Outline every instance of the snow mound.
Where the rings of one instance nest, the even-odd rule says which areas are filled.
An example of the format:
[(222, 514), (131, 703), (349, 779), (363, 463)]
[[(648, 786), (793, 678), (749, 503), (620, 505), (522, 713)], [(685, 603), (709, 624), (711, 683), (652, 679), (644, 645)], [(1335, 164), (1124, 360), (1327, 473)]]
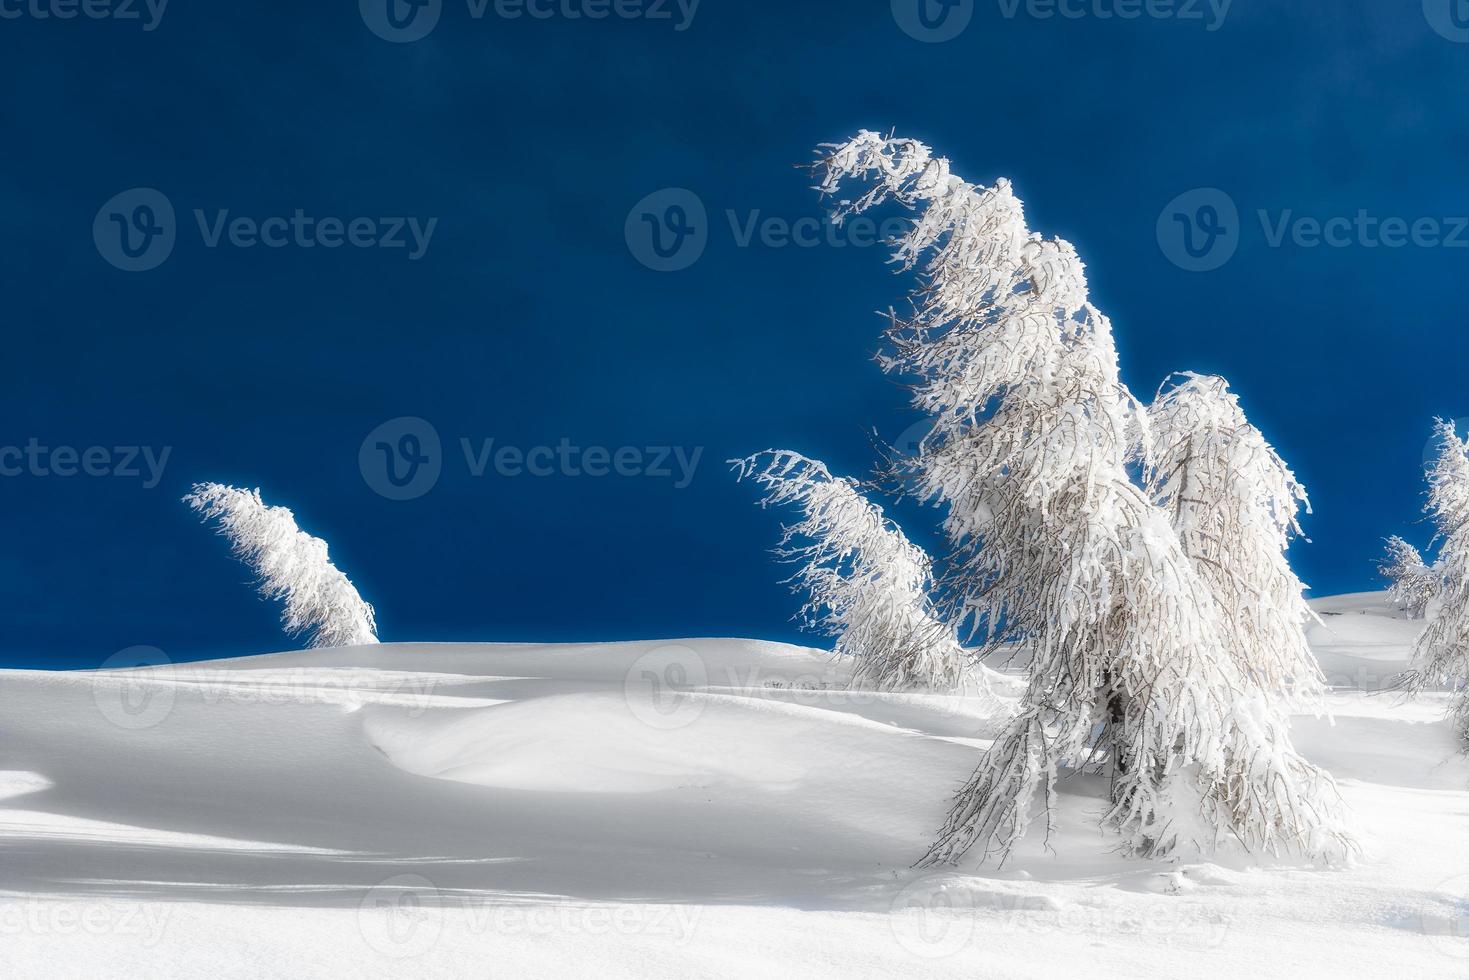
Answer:
[[(594, 693), (546, 697), (430, 719), (376, 714), (367, 723), (368, 738), (396, 764), (409, 772), (492, 787), (565, 792), (645, 792), (691, 785), (731, 787), (739, 791), (788, 792), (821, 770), (844, 775), (854, 768), (854, 747), (869, 747), (877, 751), (891, 735), (875, 724), (864, 738), (849, 730), (853, 723), (843, 715), (828, 717), (813, 709), (702, 693), (687, 694), (690, 717), (700, 722), (685, 729), (648, 725), (618, 694)], [(792, 751), (774, 760), (740, 747), (747, 731), (764, 725), (771, 737), (787, 739)], [(651, 700), (643, 708), (656, 712)]]

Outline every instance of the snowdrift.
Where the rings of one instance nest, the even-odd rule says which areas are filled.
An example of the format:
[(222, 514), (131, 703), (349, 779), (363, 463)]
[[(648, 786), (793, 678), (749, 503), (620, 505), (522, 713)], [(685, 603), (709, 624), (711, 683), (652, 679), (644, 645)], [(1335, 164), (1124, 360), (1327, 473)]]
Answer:
[(819, 651), (739, 639), (565, 646), (391, 644), (97, 673), (0, 672), (0, 958), (5, 976), (575, 976), (952, 976), (1388, 974), (1459, 975), (1469, 970), (1469, 764), (1457, 754), (1438, 694), (1410, 704), (1374, 692), (1401, 666), (1415, 628), (1371, 594), (1320, 601), (1312, 641), (1334, 686), (1334, 720), (1296, 719), (1297, 745), (1336, 775), (1359, 820), (1368, 854), (1353, 870), (1323, 871), (1225, 854), (1208, 863), (1156, 864), (1120, 859), (1095, 824), (1106, 790), (1098, 777), (1071, 777), (1050, 842), (1027, 841), (1006, 868), (911, 871), (995, 728), (978, 703), (962, 696), (847, 692), (845, 667)]

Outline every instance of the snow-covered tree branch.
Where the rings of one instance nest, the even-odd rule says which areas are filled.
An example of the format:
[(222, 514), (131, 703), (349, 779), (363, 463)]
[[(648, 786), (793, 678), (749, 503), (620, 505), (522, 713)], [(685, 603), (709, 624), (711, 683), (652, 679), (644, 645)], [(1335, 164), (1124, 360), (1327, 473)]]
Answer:
[(1434, 684), (1459, 688), (1451, 710), (1459, 735), (1469, 742), (1469, 687), (1464, 686), (1469, 679), (1469, 445), (1457, 435), (1452, 422), (1439, 421), (1437, 431), (1441, 447), (1428, 472), (1429, 491), (1427, 508), (1436, 528), (1435, 594), (1427, 604), (1427, 625), (1415, 642), (1411, 667), (1403, 684), (1412, 693)]
[(1391, 536), (1386, 543), (1386, 556), (1379, 566), (1380, 574), (1389, 581), (1388, 597), (1407, 613), (1410, 618), (1423, 618), (1440, 587), (1440, 576), (1435, 568), (1426, 564), (1419, 551), (1399, 536)]
[(211, 483), (198, 484), (182, 499), (205, 520), (217, 520), (219, 532), (230, 540), (233, 553), (255, 571), (262, 596), (283, 601), (282, 625), (289, 636), (307, 635), (311, 647), (332, 647), (374, 644), (378, 642), (373, 607), (363, 600), (348, 578), (331, 563), (326, 542), (299, 530), (291, 511), (283, 507), (265, 505), (258, 490), (247, 490)]
[(834, 196), (854, 179), (868, 184), (858, 199), (837, 202), (837, 221), (891, 198), (916, 211), (912, 227), (894, 246), (898, 266), (921, 271), (910, 317), (892, 315), (883, 367), (908, 377), (916, 406), (934, 416), (935, 426), (907, 467), (915, 495), (942, 504), (953, 555), (939, 582), (954, 612), (989, 643), (1019, 640), (1031, 656), (1032, 678), (1019, 712), (962, 790), (925, 863), (956, 861), (974, 846), (1001, 860), (1027, 830), (1038, 794), (1052, 813), (1057, 775), (1107, 751), (1112, 761), (1111, 806), (1106, 817), (1133, 853), (1163, 855), (1185, 848), (1208, 850), (1228, 837), (1265, 852), (1292, 851), (1330, 859), (1350, 851), (1329, 779), (1300, 758), (1264, 694), (1227, 645), (1218, 602), (1166, 513), (1135, 481), (1129, 467), (1146, 445), (1147, 415), (1120, 381), (1109, 320), (1089, 302), (1083, 266), (1071, 244), (1031, 234), (1008, 181), (989, 187), (967, 184), (922, 143), (864, 132), (845, 144), (823, 146), (816, 165), (820, 191)]
[(1185, 550), (1210, 589), (1227, 633), (1227, 645), (1241, 671), (1263, 692), (1282, 695), (1294, 707), (1319, 708), (1325, 681), (1307, 642), (1305, 626), (1316, 618), (1304, 600), (1305, 587), (1291, 568), (1285, 554), (1292, 538), (1300, 533), (1298, 514), (1303, 505), (1310, 511), (1306, 491), (1260, 431), (1250, 424), (1224, 378), (1184, 373), (1162, 388), (1149, 409), (1146, 483), (1150, 494), (1169, 516)]
[(789, 583), (808, 598), (801, 612), (808, 626), (836, 637), (836, 651), (855, 660), (853, 687), (890, 691), (915, 690), (955, 691), (967, 688), (989, 696), (1004, 677), (978, 663), (960, 646), (953, 628), (935, 617), (930, 597), (931, 561), (876, 505), (864, 497), (852, 480), (834, 477), (823, 463), (790, 451), (769, 451), (731, 462), (740, 479), (750, 478), (766, 490), (762, 505), (792, 505), (800, 509), (803, 519), (786, 526), (777, 555), (801, 566)]

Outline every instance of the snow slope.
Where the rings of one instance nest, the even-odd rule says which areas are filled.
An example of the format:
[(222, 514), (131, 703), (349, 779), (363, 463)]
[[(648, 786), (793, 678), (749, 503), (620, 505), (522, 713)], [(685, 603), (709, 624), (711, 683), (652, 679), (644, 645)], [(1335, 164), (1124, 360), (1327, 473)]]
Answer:
[(1334, 688), (1379, 691), (1390, 687), (1393, 679), (1407, 667), (1410, 647), (1423, 624), (1409, 619), (1389, 603), (1385, 593), (1359, 593), (1320, 599), (1310, 603), (1322, 622), (1308, 629), (1308, 638), (1329, 682)]
[(0, 672), (0, 977), (897, 976), (1469, 976), (1469, 769), (1441, 718), (1446, 694), (1407, 704), (1375, 691), (1402, 665), (1415, 628), (1368, 594), (1320, 601), (1312, 640), (1335, 684), (1334, 720), (1297, 719), (1298, 744), (1335, 773), (1359, 820), (1367, 856), (1352, 870), (1317, 870), (1223, 854), (1206, 863), (1154, 864), (1118, 858), (1095, 825), (1105, 787), (1093, 776), (1069, 779), (1048, 852), (1037, 834), (1004, 870), (911, 871), (994, 727), (963, 697), (847, 693), (844, 667), (820, 652), (749, 640), (704, 640), (575, 646), (397, 645), (293, 653), (208, 664), (87, 673)]

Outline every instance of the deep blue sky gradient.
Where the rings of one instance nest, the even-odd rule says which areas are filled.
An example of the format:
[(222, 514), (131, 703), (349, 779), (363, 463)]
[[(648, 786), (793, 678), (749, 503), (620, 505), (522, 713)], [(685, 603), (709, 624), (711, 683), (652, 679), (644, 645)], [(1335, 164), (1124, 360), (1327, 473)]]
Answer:
[[(163, 481), (26, 475), (0, 478), (0, 665), (94, 667), (121, 649), (147, 643), (179, 661), (287, 649), (272, 607), (253, 596), (247, 573), (177, 500), (194, 479), (246, 484), (293, 508), (377, 607), (383, 639), (549, 641), (731, 635), (800, 640), (770, 547), (779, 521), (729, 476), (722, 460), (772, 446), (796, 448), (856, 476), (871, 469), (871, 429), (893, 439), (915, 421), (900, 387), (872, 364), (884, 309), (907, 291), (878, 248), (738, 248), (724, 212), (794, 220), (822, 213), (802, 164), (819, 142), (890, 126), (933, 143), (971, 180), (1011, 176), (1034, 229), (1073, 240), (1088, 265), (1095, 301), (1113, 318), (1127, 382), (1145, 398), (1174, 369), (1223, 373), (1311, 490), (1315, 511), (1292, 557), (1317, 594), (1373, 588), (1381, 538), (1400, 531), (1422, 542), (1420, 463), (1432, 416), (1468, 416), (1469, 249), (1267, 247), (1253, 212), (1418, 217), (1469, 215), (1469, 48), (1431, 30), (1419, 0), (1236, 0), (1220, 30), (1174, 20), (1008, 19), (988, 0), (958, 40), (925, 45), (898, 30), (887, 0), (704, 0), (689, 30), (641, 20), (473, 20), (452, 0), (428, 39), (392, 45), (367, 30), (354, 3), (196, 4), (175, 0), (154, 32), (116, 21), (0, 20), (5, 381), (0, 397), (0, 445), (172, 447)], [(192, 208), (229, 208), (232, 215), (437, 216), (439, 227), (421, 261), (384, 249), (206, 249), (193, 227)], [(460, 436), (512, 445), (703, 446), (701, 466), (687, 490), (652, 478), (471, 478), (456, 448)], [(357, 450), (371, 428), (400, 415), (428, 418), (445, 440), (445, 472), (435, 490), (411, 502), (384, 500), (363, 481)], [(1166, 260), (1154, 231), (1162, 207), (1198, 186), (1224, 189), (1247, 217), (1239, 253), (1219, 271), (1190, 274)], [(91, 223), (106, 200), (133, 186), (161, 189), (179, 210), (179, 244), (159, 269), (127, 274), (102, 261)], [(696, 191), (713, 219), (707, 253), (686, 271), (655, 273), (633, 259), (623, 235), (630, 207), (666, 186)], [(893, 509), (915, 538), (930, 544), (936, 513), (905, 504)]]

